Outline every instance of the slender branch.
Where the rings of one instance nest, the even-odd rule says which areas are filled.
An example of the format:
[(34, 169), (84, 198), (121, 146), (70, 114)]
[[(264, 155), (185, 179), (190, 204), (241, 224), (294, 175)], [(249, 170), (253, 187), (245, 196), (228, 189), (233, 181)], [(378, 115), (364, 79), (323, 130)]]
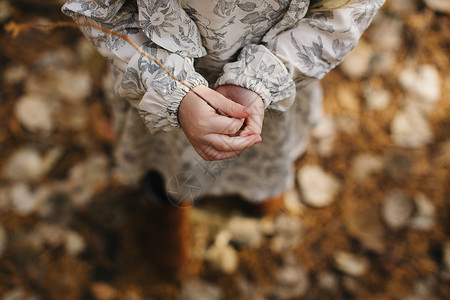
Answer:
[(168, 76), (180, 83), (187, 88), (204, 101), (212, 108), (214, 109), (217, 114), (225, 116), (230, 117), (230, 116), (223, 112), (218, 108), (214, 106), (211, 102), (206, 99), (201, 95), (195, 91), (189, 85), (179, 78), (174, 75), (170, 70), (165, 67), (159, 59), (153, 56), (147, 52), (141, 47), (128, 37), (128, 35), (116, 32), (106, 28), (99, 26), (95, 24), (83, 23), (67, 22), (63, 21), (45, 24), (28, 23), (24, 23), (18, 24), (12, 21), (5, 25), (6, 31), (10, 32), (13, 38), (17, 37), (22, 31), (25, 31), (33, 28), (47, 30), (56, 28), (61, 27), (90, 27), (112, 35), (120, 38), (124, 40), (132, 46), (141, 54), (145, 56), (154, 62), (162, 69), (168, 74)]

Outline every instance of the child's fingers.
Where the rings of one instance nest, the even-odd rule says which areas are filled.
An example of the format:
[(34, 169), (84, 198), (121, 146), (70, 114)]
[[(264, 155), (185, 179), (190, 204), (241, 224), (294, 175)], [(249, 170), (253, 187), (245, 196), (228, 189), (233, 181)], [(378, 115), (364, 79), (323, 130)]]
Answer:
[(217, 98), (222, 101), (215, 101), (215, 103), (216, 107), (220, 109), (221, 111), (234, 118), (240, 119), (245, 118), (251, 115), (252, 111), (252, 109), (248, 107), (246, 107), (240, 104), (222, 96)]
[(199, 153), (202, 158), (207, 161), (214, 161), (228, 159), (233, 157), (237, 155), (243, 151), (232, 151), (228, 152), (220, 151), (217, 150), (211, 146), (209, 146), (205, 149), (200, 153)]
[(221, 160), (231, 158), (237, 155), (247, 148), (248, 148), (260, 142), (262, 138), (258, 135), (244, 136), (235, 136), (231, 137), (226, 135), (215, 134), (211, 134), (206, 136), (202, 143), (198, 144), (194, 147), (199, 155), (206, 161), (210, 161)]
[(200, 86), (195, 88), (195, 91), (210, 102), (214, 106), (227, 115), (237, 119), (241, 119), (246, 118), (251, 115), (252, 110), (249, 108), (231, 100), (219, 93), (214, 90)]
[(244, 128), (239, 134), (241, 136), (252, 135), (252, 134), (256, 135), (260, 135), (263, 128), (256, 123), (249, 121)]
[(209, 132), (218, 134), (222, 134), (233, 135), (237, 133), (244, 123), (244, 119), (239, 119), (231, 118), (223, 116), (217, 116), (213, 118), (213, 122), (209, 125)]
[(233, 136), (231, 137), (227, 135), (221, 135), (216, 134), (212, 135), (209, 135), (207, 139), (210, 146), (219, 151), (227, 152), (242, 151), (262, 141), (260, 135), (240, 136)]

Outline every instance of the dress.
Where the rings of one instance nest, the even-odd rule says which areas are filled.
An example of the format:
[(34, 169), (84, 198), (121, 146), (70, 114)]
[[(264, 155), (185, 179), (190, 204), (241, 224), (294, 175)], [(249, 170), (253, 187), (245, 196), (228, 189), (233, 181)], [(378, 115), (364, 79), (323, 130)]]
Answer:
[(180, 127), (177, 117), (178, 106), (188, 89), (168, 76), (166, 72), (123, 40), (89, 27), (80, 28), (103, 56), (115, 66), (115, 95), (111, 100), (119, 140), (116, 150), (117, 166), (130, 183), (137, 183), (147, 170), (156, 169), (164, 175), (168, 190), (174, 198), (195, 198), (205, 195), (239, 194), (249, 201), (257, 202), (280, 194), (294, 185), (294, 161), (305, 149), (309, 127), (320, 119), (322, 95), (318, 80), (339, 64), (355, 46), (384, 0), (356, 0), (344, 7), (329, 11), (314, 10), (320, 1), (298, 0), (164, 0), (67, 0), (62, 11), (80, 23), (92, 23), (126, 34), (149, 53), (159, 58), (172, 73), (192, 87), (202, 84), (214, 87), (224, 84), (234, 84), (253, 90), (262, 97), (266, 109), (262, 133), (263, 142), (248, 149), (232, 159), (209, 162), (203, 161), (189, 143)]

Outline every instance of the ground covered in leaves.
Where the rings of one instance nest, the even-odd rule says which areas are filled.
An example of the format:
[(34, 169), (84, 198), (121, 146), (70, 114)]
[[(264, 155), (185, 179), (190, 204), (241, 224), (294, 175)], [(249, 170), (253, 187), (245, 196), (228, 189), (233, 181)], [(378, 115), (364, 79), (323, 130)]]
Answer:
[[(75, 29), (57, 29), (47, 32), (27, 31), (14, 40), (1, 29), (0, 73), (0, 299), (212, 299), (450, 299), (450, 43), (450, 20), (447, 7), (438, 12), (432, 4), (440, 1), (413, 1), (391, 0), (379, 14), (359, 45), (343, 64), (323, 79), (325, 93), (324, 120), (311, 133), (311, 144), (306, 154), (297, 161), (298, 179), (296, 189), (285, 195), (283, 212), (271, 217), (257, 218), (246, 215), (239, 205), (219, 199), (204, 199), (196, 204), (191, 211), (192, 258), (186, 276), (177, 282), (156, 277), (145, 251), (137, 241), (136, 228), (147, 226), (137, 207), (138, 192), (120, 184), (115, 175), (112, 153), (114, 138), (104, 91), (107, 69), (104, 61)], [(0, 0), (0, 22), (49, 21), (66, 20), (59, 10), (62, 1)]]

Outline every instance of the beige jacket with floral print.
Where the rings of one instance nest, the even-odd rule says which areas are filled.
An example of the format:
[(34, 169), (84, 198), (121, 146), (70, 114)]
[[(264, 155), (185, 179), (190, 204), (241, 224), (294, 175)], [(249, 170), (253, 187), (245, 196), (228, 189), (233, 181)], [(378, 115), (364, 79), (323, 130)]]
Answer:
[[(117, 94), (129, 104), (118, 103), (115, 110), (120, 112), (118, 129), (123, 142), (117, 155), (131, 181), (136, 180), (149, 168), (160, 169), (168, 181), (180, 174), (195, 175), (202, 186), (198, 194), (238, 193), (256, 201), (280, 193), (293, 185), (292, 162), (304, 148), (307, 127), (318, 113), (312, 108), (320, 104), (320, 92), (317, 88), (317, 81), (340, 63), (355, 46), (384, 0), (354, 0), (344, 7), (329, 11), (320, 9), (319, 1), (307, 0), (68, 0), (62, 11), (80, 23), (92, 23), (127, 35), (145, 50), (162, 61), (165, 67), (191, 87), (201, 84), (213, 87), (224, 84), (234, 84), (253, 90), (261, 96), (267, 109), (262, 133), (263, 143), (247, 150), (240, 156), (224, 162), (202, 162), (180, 131), (177, 117), (178, 105), (189, 89), (173, 79), (155, 63), (121, 39), (89, 27), (80, 28), (103, 56), (118, 68)], [(212, 172), (210, 166), (219, 165), (217, 172)], [(255, 172), (263, 177), (254, 178)], [(148, 133), (166, 132), (161, 135)], [(139, 124), (145, 124), (146, 130)]]

